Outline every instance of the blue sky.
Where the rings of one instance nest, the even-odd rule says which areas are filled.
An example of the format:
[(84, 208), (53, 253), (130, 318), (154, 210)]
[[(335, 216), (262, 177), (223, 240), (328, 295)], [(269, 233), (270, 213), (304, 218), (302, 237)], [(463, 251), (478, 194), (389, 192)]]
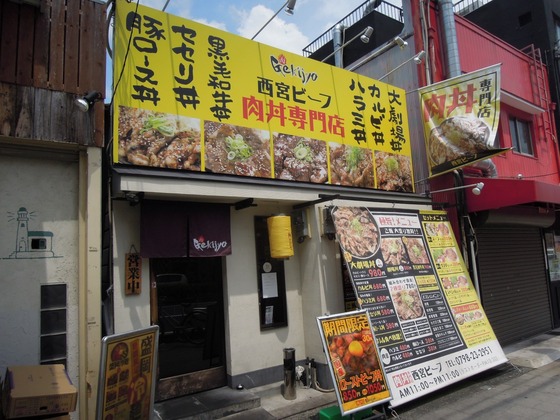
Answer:
[[(263, 30), (255, 40), (294, 53), (301, 54), (302, 49), (353, 10), (363, 4), (366, 0), (297, 0), (293, 15), (288, 15), (282, 10)], [(286, 0), (169, 0), (165, 12), (221, 29), (248, 38), (254, 36), (259, 30), (284, 4)], [(160, 10), (165, 6), (167, 0), (140, 0), (141, 4)]]

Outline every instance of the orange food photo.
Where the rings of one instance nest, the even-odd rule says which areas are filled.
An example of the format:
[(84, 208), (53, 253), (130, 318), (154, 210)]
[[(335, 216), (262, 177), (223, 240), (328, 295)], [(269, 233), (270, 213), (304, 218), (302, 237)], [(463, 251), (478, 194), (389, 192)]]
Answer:
[(379, 368), (379, 364), (374, 343), (372, 334), (370, 330), (362, 330), (361, 332), (357, 332), (339, 335), (331, 337), (329, 341), (329, 352), (333, 361), (340, 361), (343, 368), (340, 372), (343, 372), (341, 376), (349, 377), (364, 372), (369, 372)]
[(360, 342), (354, 340), (349, 344), (348, 349), (349, 353), (354, 356), (359, 357), (363, 356), (364, 350), (361, 343), (360, 345)]

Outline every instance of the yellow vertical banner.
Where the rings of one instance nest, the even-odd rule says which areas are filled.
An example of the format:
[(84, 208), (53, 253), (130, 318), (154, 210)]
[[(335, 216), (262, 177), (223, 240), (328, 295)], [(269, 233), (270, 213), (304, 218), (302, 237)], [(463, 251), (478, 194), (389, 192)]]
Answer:
[(506, 152), (509, 148), (499, 148), (495, 141), (498, 129), (500, 110), (500, 71), (501, 63), (421, 88), (419, 92), (423, 118), (426, 152), (431, 176), (436, 176), (496, 155)]

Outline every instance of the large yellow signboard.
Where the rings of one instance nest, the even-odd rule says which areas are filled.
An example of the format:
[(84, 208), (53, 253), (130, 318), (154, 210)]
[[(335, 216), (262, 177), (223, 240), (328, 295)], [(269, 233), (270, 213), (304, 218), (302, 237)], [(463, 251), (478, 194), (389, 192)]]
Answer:
[(403, 90), (369, 78), (249, 40), (229, 33), (126, 1), (117, 1), (114, 58), (114, 163), (273, 179), (412, 192), (414, 187), (405, 94)]

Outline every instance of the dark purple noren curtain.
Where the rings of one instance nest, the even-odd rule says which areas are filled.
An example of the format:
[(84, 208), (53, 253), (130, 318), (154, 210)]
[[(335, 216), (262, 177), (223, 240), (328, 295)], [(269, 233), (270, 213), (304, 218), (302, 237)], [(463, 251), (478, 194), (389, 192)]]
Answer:
[(196, 257), (222, 256), (231, 254), (230, 217), (230, 207), (226, 205), (202, 204), (191, 203), (193, 210), (189, 215), (189, 256)]
[(230, 217), (228, 205), (200, 203), (144, 200), (141, 205), (141, 249), (140, 254), (144, 258), (208, 257), (227, 255), (231, 254)]

